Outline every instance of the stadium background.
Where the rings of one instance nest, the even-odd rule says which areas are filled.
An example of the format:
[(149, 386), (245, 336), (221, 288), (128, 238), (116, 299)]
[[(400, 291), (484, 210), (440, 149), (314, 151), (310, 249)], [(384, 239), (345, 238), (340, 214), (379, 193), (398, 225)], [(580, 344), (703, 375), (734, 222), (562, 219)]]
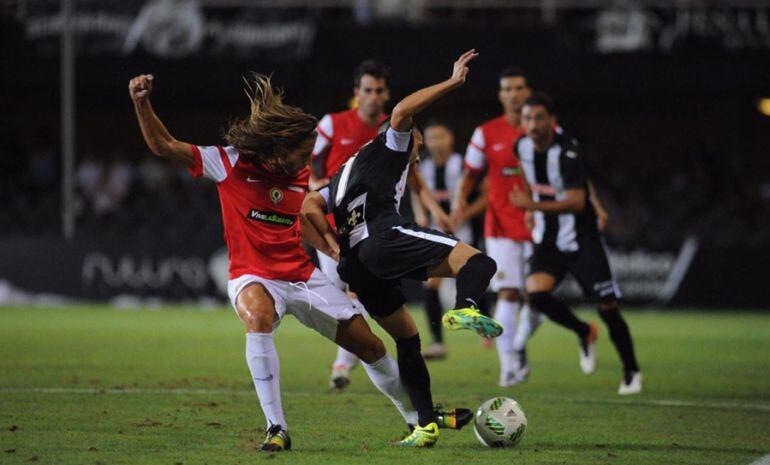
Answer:
[[(556, 98), (560, 124), (586, 144), (595, 181), (612, 217), (607, 236), (625, 295), (636, 303), (671, 306), (770, 308), (770, 298), (764, 290), (764, 270), (770, 256), (770, 82), (767, 65), (770, 54), (770, 7), (763, 1), (679, 2), (676, 8), (654, 1), (605, 2), (570, 0), (506, 2), (395, 1), (261, 2), (226, 0), (121, 2), (77, 0), (72, 15), (74, 120), (63, 110), (67, 96), (61, 35), (68, 30), (58, 11), (67, 2), (41, 1), (3, 2), (0, 43), (3, 65), (0, 122), (0, 304), (21, 304), (76, 299), (145, 303), (149, 300), (222, 303), (223, 245), (218, 203), (213, 185), (190, 180), (182, 170), (150, 157), (139, 134), (126, 89), (129, 77), (146, 72), (155, 74), (158, 88), (152, 97), (158, 112), (177, 137), (203, 144), (219, 143), (228, 118), (248, 111), (240, 77), (251, 70), (272, 74), (292, 102), (319, 116), (345, 108), (351, 93), (353, 68), (364, 58), (377, 58), (393, 71), (391, 105), (410, 90), (442, 78), (456, 53), (473, 46), (482, 53), (466, 86), (425, 113), (446, 119), (457, 134), (456, 150), (463, 153), (473, 127), (500, 112), (496, 98), (497, 74), (506, 65), (520, 66), (531, 74), (535, 86)], [(74, 149), (68, 159), (65, 119), (74, 122)]]
[[(765, 271), (770, 258), (770, 2), (761, 0), (161, 0), (0, 0), (0, 464), (234, 464), (266, 459), (285, 464), (466, 464), (763, 465), (770, 463), (770, 314)], [(432, 451), (394, 448), (405, 426), (359, 368), (342, 394), (329, 391), (329, 366), (337, 348), (289, 317), (275, 334), (281, 365), (281, 390), (294, 444), (291, 454), (258, 455), (263, 420), (243, 356), (243, 328), (220, 292), (226, 266), (216, 188), (150, 155), (143, 143), (127, 92), (128, 79), (139, 73), (155, 73), (155, 108), (175, 136), (202, 144), (216, 144), (229, 118), (248, 111), (240, 76), (251, 70), (272, 74), (291, 102), (319, 115), (347, 107), (354, 67), (362, 58), (377, 58), (392, 68), (392, 104), (413, 89), (446, 77), (456, 54), (474, 46), (481, 52), (466, 85), (431, 108), (423, 117), (442, 116), (457, 133), (457, 150), (463, 152), (474, 125), (499, 114), (497, 75), (506, 64), (526, 68), (537, 87), (558, 99), (560, 124), (587, 146), (594, 178), (611, 216), (609, 236), (614, 266), (628, 302), (623, 304), (645, 378), (645, 392), (628, 398), (616, 395), (621, 365), (603, 328), (598, 345), (600, 370), (588, 377), (579, 374), (574, 339), (556, 324), (543, 324), (528, 346), (533, 376), (516, 388), (497, 388), (498, 358), (471, 332), (447, 334), (448, 360), (429, 363), (434, 400), (448, 406), (476, 406), (493, 396), (515, 397), (530, 420), (526, 437), (515, 449), (486, 449), (470, 431), (447, 432)], [(430, 337), (418, 301), (409, 305), (427, 343)], [(599, 321), (595, 310), (582, 308), (580, 318)], [(393, 340), (373, 325), (393, 355)], [(575, 298), (574, 288), (565, 287), (564, 296)]]

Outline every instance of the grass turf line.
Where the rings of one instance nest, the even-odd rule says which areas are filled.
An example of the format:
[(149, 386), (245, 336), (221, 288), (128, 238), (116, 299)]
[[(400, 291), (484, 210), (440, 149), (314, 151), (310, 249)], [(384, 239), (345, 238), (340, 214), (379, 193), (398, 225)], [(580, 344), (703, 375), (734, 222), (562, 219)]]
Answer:
[[(285, 408), (295, 448), (290, 454), (272, 456), (275, 462), (298, 464), (357, 463), (429, 463), (606, 464), (747, 464), (770, 452), (770, 315), (741, 313), (626, 312), (645, 374), (646, 390), (641, 396), (621, 398), (615, 394), (620, 374), (619, 363), (604, 328), (599, 341), (599, 371), (590, 377), (579, 373), (575, 338), (548, 322), (538, 332), (529, 347), (533, 370), (530, 382), (513, 389), (497, 388), (497, 353), (482, 348), (477, 337), (469, 333), (447, 333), (450, 359), (430, 364), (435, 401), (474, 408), (491, 396), (507, 395), (520, 401), (531, 425), (521, 445), (508, 451), (480, 447), (470, 430), (444, 432), (434, 450), (402, 450), (391, 445), (405, 430), (397, 413), (357, 368), (349, 391), (339, 395), (327, 390), (328, 372), (336, 348), (289, 316), (276, 335), (282, 367), (281, 378)], [(263, 432), (263, 420), (243, 357), (244, 340), (240, 323), (230, 311), (202, 312), (173, 307), (160, 311), (117, 311), (104, 306), (60, 309), (0, 308), (0, 463), (112, 464), (249, 463), (269, 457), (254, 452)], [(595, 313), (585, 312), (584, 317), (597, 320)], [(393, 344), (379, 331), (392, 352)]]

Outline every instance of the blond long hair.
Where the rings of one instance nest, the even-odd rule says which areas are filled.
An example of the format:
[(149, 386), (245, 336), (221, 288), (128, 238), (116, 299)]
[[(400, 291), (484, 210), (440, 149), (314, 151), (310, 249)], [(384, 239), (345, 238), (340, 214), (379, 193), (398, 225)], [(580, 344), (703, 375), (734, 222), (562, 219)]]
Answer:
[(253, 73), (248, 78), (244, 78), (246, 85), (245, 91), (250, 103), (250, 115), (245, 118), (233, 120), (225, 134), (226, 141), (237, 149), (246, 160), (256, 165), (267, 165), (270, 169), (290, 175), (295, 174), (307, 164), (311, 153), (301, 154), (296, 153), (299, 146), (311, 136), (317, 124), (317, 119), (300, 108), (283, 103), (283, 94), (281, 90), (273, 87), (269, 76)]

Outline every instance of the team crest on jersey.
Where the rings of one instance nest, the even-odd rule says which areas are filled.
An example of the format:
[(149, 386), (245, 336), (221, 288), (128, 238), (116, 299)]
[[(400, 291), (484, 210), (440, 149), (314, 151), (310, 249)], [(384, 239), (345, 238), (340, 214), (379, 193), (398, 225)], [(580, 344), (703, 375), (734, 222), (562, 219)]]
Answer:
[(283, 195), (282, 191), (278, 188), (277, 187), (273, 187), (269, 192), (269, 196), (271, 201), (275, 204), (278, 204), (283, 199)]

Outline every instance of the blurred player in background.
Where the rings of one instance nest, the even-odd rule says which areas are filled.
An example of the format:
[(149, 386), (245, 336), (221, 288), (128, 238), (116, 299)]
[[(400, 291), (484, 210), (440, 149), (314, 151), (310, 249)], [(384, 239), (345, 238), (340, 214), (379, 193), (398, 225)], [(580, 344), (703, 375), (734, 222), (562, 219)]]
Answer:
[(130, 80), (129, 91), (144, 139), (153, 153), (186, 166), (194, 177), (204, 176), (217, 184), (230, 262), (228, 289), (229, 300), (246, 328), (246, 360), (267, 424), (267, 433), (260, 450), (273, 452), (291, 449), (291, 442), (281, 402), (279, 361), (276, 351), (273, 334), (285, 313), (293, 314), (300, 322), (361, 357), (367, 373), (378, 388), (393, 401), (408, 424), (415, 424), (418, 416), (402, 383), (397, 364), (387, 353), (381, 340), (371, 332), (358, 307), (322, 273), (313, 266), (301, 243), (298, 215), (307, 190), (310, 156), (315, 139), (316, 119), (300, 109), (283, 103), (280, 91), (274, 90), (268, 77), (256, 75), (249, 82), (248, 96), (251, 102), (251, 115), (232, 123), (225, 136), (230, 146), (197, 146), (175, 139), (156, 115), (149, 100), (154, 81), (153, 75), (142, 75)]
[[(422, 143), (422, 134), (413, 127), (415, 116), (432, 103), (463, 84), (468, 72), (467, 64), (478, 55), (472, 50), (465, 53), (455, 62), (449, 79), (410, 94), (396, 105), (387, 128), (349, 160), (327, 187), (309, 194), (303, 205), (303, 235), (315, 230), (307, 241), (332, 256), (340, 255), (338, 271), (341, 277), (359, 297), (370, 313), (396, 340), (399, 368), (419, 417), (418, 424), (410, 435), (402, 440), (403, 445), (428, 447), (438, 440), (438, 422), (433, 410), (429, 374), (422, 356), (418, 328), (405, 306), (405, 297), (401, 289), (401, 278), (425, 280), (429, 277), (457, 277), (455, 307), (444, 315), (443, 322), (450, 329), (472, 329), (489, 337), (497, 337), (503, 329), (497, 322), (480, 314), (476, 308), (476, 301), (485, 291), (496, 268), (493, 260), (453, 236), (406, 221), (399, 213), (400, 202), (408, 183), (445, 230), (449, 225), (449, 219), (431, 195), (415, 166)], [(333, 213), (338, 226), (339, 240), (325, 219), (325, 213)]]
[(525, 223), (525, 212), (510, 203), (508, 196), (514, 188), (523, 184), (518, 161), (512, 153), (513, 143), (525, 133), (521, 125), (521, 111), (523, 103), (530, 95), (532, 91), (527, 77), (522, 70), (507, 68), (500, 73), (498, 98), (503, 108), (503, 114), (477, 127), (468, 146), (465, 158), (466, 173), (458, 190), (453, 216), (455, 223), (459, 224), (469, 216), (467, 198), (473, 187), (486, 170), (487, 178), (487, 202), (484, 229), (487, 254), (497, 262), (498, 270), (491, 283), (491, 289), (497, 293), (495, 317), (505, 328), (503, 335), (496, 340), (500, 366), (499, 386), (504, 387), (512, 386), (526, 379), (530, 371), (526, 356), (526, 342), (542, 320), (542, 316), (530, 310), (526, 304), (519, 317), (519, 310), (522, 304), (526, 260), (530, 252), (530, 233)]
[(639, 393), (642, 389), (642, 375), (638, 366), (629, 329), (619, 310), (619, 293), (609, 265), (606, 249), (597, 226), (597, 218), (591, 201), (583, 150), (576, 140), (556, 132), (552, 100), (543, 94), (536, 94), (525, 101), (522, 114), (526, 135), (515, 143), (514, 151), (521, 163), (527, 184), (510, 193), (511, 202), (521, 209), (533, 212), (534, 226), (532, 233), (535, 245), (526, 282), (526, 288), (531, 305), (557, 323), (575, 332), (580, 340), (580, 367), (588, 375), (596, 369), (595, 343), (599, 327), (579, 320), (565, 303), (553, 296), (552, 292), (569, 272), (576, 279), (586, 297), (597, 297), (599, 314), (608, 328), (611, 339), (623, 363), (623, 375), (618, 392), (623, 395)]
[[(316, 130), (318, 134), (312, 155), (312, 170), (310, 182), (311, 190), (326, 185), (344, 163), (364, 145), (376, 136), (378, 127), (386, 120), (385, 106), (389, 100), (389, 72), (383, 65), (370, 59), (361, 63), (356, 69), (354, 76), (354, 108), (344, 111), (325, 115), (319, 122)], [(343, 389), (350, 383), (349, 372), (358, 362), (358, 357), (339, 346), (337, 356), (332, 366), (330, 388)], [(319, 267), (342, 291), (348, 287), (341, 281), (337, 272), (337, 262), (322, 252), (318, 252)]]
[[(453, 193), (457, 190), (463, 168), (463, 157), (454, 151), (454, 134), (447, 124), (440, 120), (434, 119), (427, 122), (424, 128), (425, 157), (419, 162), (419, 170), (427, 186), (444, 212), (449, 215)], [(440, 359), (448, 355), (444, 344), (442, 323), (443, 307), (439, 293), (443, 278), (433, 277), (426, 282), (424, 304), (428, 318), (433, 342), (423, 352), (425, 359)], [(424, 227), (441, 228), (426, 211), (417, 197), (412, 191), (412, 206), (417, 224)], [(469, 244), (473, 244), (473, 233), (470, 223), (466, 222), (452, 232), (458, 239)]]

